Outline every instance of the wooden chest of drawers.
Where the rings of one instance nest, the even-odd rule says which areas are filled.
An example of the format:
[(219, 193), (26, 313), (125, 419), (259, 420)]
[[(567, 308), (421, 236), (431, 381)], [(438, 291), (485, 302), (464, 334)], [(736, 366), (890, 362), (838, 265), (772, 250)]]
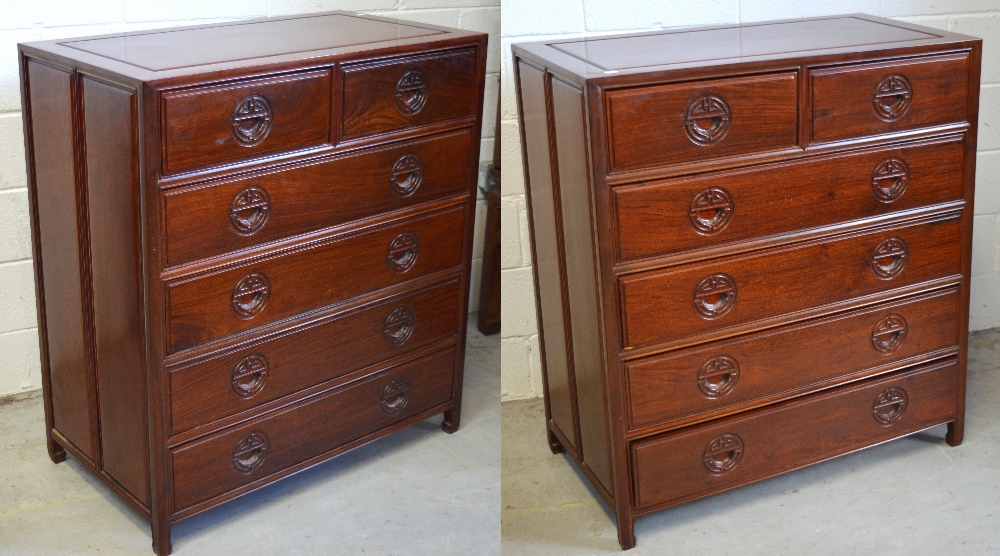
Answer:
[(328, 14), (24, 44), (19, 46), (48, 442), (51, 459), (60, 463), (68, 451), (152, 523), (154, 550), (169, 554), (172, 523), (436, 414), (444, 414), (442, 429), (454, 433), (459, 423), (486, 49), (486, 35), (343, 13)]
[(568, 452), (616, 514), (621, 547), (633, 547), (635, 517), (946, 423), (948, 444), (959, 445), (963, 436), (971, 237), (981, 46), (978, 39), (868, 16), (857, 15), (522, 44), (513, 47), (529, 208), (549, 442), (553, 452)]

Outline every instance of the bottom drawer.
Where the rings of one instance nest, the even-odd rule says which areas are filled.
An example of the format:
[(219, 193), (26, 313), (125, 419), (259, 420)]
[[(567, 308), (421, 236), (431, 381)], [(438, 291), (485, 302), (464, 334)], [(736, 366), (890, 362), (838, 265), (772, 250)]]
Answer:
[(957, 410), (957, 362), (950, 360), (888, 377), (848, 386), (720, 420), (682, 432), (663, 435), (634, 443), (632, 447), (635, 505), (639, 510), (679, 503), (762, 479), (953, 420)]
[(174, 490), (173, 511), (178, 512), (253, 483), (263, 484), (268, 477), (285, 469), (321, 455), (451, 400), (456, 353), (453, 347), (415, 361), (382, 371), (370, 377), (312, 398), (306, 401), (176, 449), (171, 453)]

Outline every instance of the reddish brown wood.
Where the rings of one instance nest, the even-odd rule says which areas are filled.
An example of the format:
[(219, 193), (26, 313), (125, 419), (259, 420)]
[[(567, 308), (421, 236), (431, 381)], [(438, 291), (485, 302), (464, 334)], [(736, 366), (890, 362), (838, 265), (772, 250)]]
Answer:
[[(656, 437), (632, 444), (636, 480), (635, 505), (639, 511), (697, 498), (818, 462), (877, 443), (923, 430), (955, 419), (956, 365), (953, 360), (886, 378), (812, 396), (724, 419), (678, 433)], [(905, 391), (906, 401), (897, 420), (885, 425), (872, 416), (881, 394), (891, 389)], [(724, 435), (736, 435), (742, 444), (738, 456), (732, 453), (707, 453), (713, 442)], [(735, 467), (720, 473), (709, 471), (708, 457), (725, 462), (738, 457)]]
[[(174, 90), (162, 94), (163, 142), (163, 173), (170, 174), (285, 151), (293, 151), (330, 143), (330, 101), (331, 79), (330, 70), (286, 74), (216, 86)], [(252, 144), (241, 144), (235, 131), (239, 107), (251, 95), (262, 97), (267, 104), (267, 111), (260, 114), (261, 138)]]
[[(797, 73), (787, 72), (774, 75), (748, 77), (646, 87), (609, 92), (606, 98), (610, 132), (610, 165), (613, 170), (623, 170), (695, 160), (702, 160), (746, 153), (766, 152), (794, 147), (797, 142)], [(713, 112), (698, 112), (704, 99), (710, 98), (722, 100), (725, 116)], [(710, 142), (692, 136), (692, 128), (711, 129), (718, 126), (721, 137)]]
[[(969, 52), (950, 55), (820, 69), (809, 72), (812, 83), (812, 141), (829, 141), (912, 128), (944, 124), (963, 121), (967, 116), (968, 90), (955, 84), (966, 82), (969, 71)], [(873, 108), (873, 98), (880, 83), (889, 76), (902, 76), (909, 83), (909, 91), (899, 93), (907, 99), (898, 101), (904, 106), (899, 117), (887, 117)], [(893, 96), (881, 102), (896, 102)]]
[[(572, 363), (577, 395), (551, 386), (562, 378), (543, 371), (547, 418), (557, 404), (571, 409), (585, 432), (577, 449), (567, 451), (614, 513), (622, 548), (634, 547), (636, 516), (947, 422), (947, 442), (960, 444), (963, 430), (974, 170), (981, 40), (862, 14), (527, 43), (513, 46), (532, 243), (543, 370)], [(831, 411), (842, 416), (851, 392), (894, 380), (906, 382), (922, 368), (940, 378), (926, 392), (935, 411), (933, 419), (883, 436), (841, 420), (771, 419), (766, 416), (814, 400), (829, 400)], [(782, 430), (808, 432), (813, 438), (758, 443), (754, 472), (702, 489), (704, 443), (693, 464), (674, 451), (689, 434), (762, 416), (755, 433), (766, 439)], [(899, 71), (914, 91), (906, 113), (893, 103), (900, 80), (887, 79), (877, 107), (875, 92), (887, 74), (868, 81), (872, 69)], [(567, 134), (584, 140), (582, 151), (541, 148), (543, 142), (572, 143)], [(553, 320), (571, 332), (563, 345), (549, 346)], [(742, 381), (721, 394), (734, 362), (742, 364)], [(586, 435), (603, 412), (607, 443)], [(785, 457), (789, 449), (821, 447), (810, 460)], [(610, 464), (608, 481), (600, 478), (591, 462), (602, 455)], [(557, 449), (567, 438), (550, 419), (547, 435)], [(581, 101), (566, 88), (581, 90), (583, 130), (565, 115), (580, 109)], [(710, 380), (707, 397), (698, 386), (698, 373), (707, 362)], [(590, 284), (580, 272), (589, 256), (597, 278)], [(901, 319), (915, 324), (897, 348)], [(873, 333), (890, 350), (877, 351)], [(649, 453), (637, 467), (639, 446)], [(555, 190), (562, 204), (545, 200)], [(597, 346), (584, 356), (576, 346)], [(588, 229), (594, 243), (579, 242)], [(554, 237), (568, 246), (559, 252)]]
[[(960, 136), (943, 140), (872, 149), (848, 154), (829, 155), (790, 163), (755, 166), (747, 169), (623, 187), (615, 190), (616, 220), (620, 235), (619, 257), (624, 260), (696, 249), (763, 236), (794, 233), (807, 228), (826, 227), (864, 218), (959, 200), (963, 197), (965, 147)], [(884, 163), (893, 159), (901, 161), (903, 170), (877, 174)], [(902, 194), (885, 201), (876, 196), (875, 187), (882, 191), (901, 188)]]
[[(312, 231), (323, 227), (464, 193), (470, 177), (455, 167), (471, 170), (475, 167), (467, 160), (471, 138), (469, 129), (402, 144), (374, 149), (342, 157), (328, 158), (224, 181), (173, 189), (165, 193), (164, 202), (167, 219), (166, 251), (168, 264), (177, 264)], [(264, 192), (264, 203), (235, 204), (251, 187)], [(193, 233), (201, 238), (196, 242), (188, 241)], [(252, 225), (240, 228), (237, 219)], [(416, 161), (412, 168), (407, 164)]]
[(477, 327), (482, 334), (489, 335), (499, 333), (501, 329), (501, 263), (500, 259), (501, 245), (501, 164), (500, 146), (501, 142), (499, 130), (500, 108), (498, 101), (496, 116), (496, 127), (494, 131), (494, 150), (492, 162), (488, 170), (487, 179), (488, 187), (483, 259), (481, 269), (481, 283)]
[[(446, 433), (459, 426), (480, 128), (486, 58), (486, 35), (353, 14), (331, 13), (19, 45), (48, 447), (53, 462), (71, 454), (151, 523), (153, 550), (168, 555), (172, 523), (439, 413)], [(228, 479), (204, 475), (201, 464), (175, 471), (173, 456), (245, 423), (273, 421), (295, 430), (276, 440), (281, 454), (265, 476), (243, 481), (177, 512), (175, 486), (225, 483)], [(396, 102), (395, 92), (368, 82), (410, 64), (434, 76), (432, 101), (421, 114), (387, 131), (380, 109)], [(367, 385), (411, 371), (413, 403), (395, 413), (356, 399)], [(348, 119), (371, 136), (341, 142), (345, 67), (353, 68), (351, 85), (367, 96), (351, 105), (375, 107), (375, 113), (356, 113)], [(233, 403), (243, 389), (255, 390), (254, 360), (233, 378), (233, 369), (257, 349), (274, 358), (270, 383)], [(323, 416), (309, 428), (288, 425), (322, 404)], [(403, 389), (394, 387), (389, 405), (398, 407)], [(259, 272), (235, 293), (234, 285), (250, 272)], [(326, 422), (345, 424), (342, 433), (330, 434)], [(267, 201), (267, 220), (259, 219), (260, 199)], [(269, 304), (254, 305), (266, 286)], [(264, 198), (243, 189), (270, 188)]]
[[(309, 399), (302, 403), (262, 417), (176, 449), (171, 454), (175, 483), (173, 509), (178, 512), (209, 500), (249, 483), (262, 480), (275, 473), (427, 410), (447, 403), (451, 398), (454, 352), (446, 350), (426, 358), (377, 373), (366, 379)], [(269, 443), (266, 452), (259, 452), (260, 464), (249, 471), (239, 466), (234, 453), (239, 443), (253, 433), (263, 434)]]
[(475, 77), (476, 53), (471, 48), (451, 52), (360, 64), (345, 64), (342, 69), (343, 95), (342, 140), (346, 140), (364, 136), (391, 132), (402, 128), (468, 117), (477, 110), (476, 95), (478, 84)]

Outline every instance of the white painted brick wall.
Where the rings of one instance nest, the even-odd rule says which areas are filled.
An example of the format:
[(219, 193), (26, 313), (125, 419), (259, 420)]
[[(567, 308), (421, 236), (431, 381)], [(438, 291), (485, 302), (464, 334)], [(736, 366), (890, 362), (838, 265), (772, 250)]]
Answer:
[(704, 0), (697, 2), (669, 2), (661, 0), (548, 0), (502, 0), (501, 132), (503, 160), (503, 259), (502, 400), (538, 397), (542, 393), (533, 301), (528, 277), (531, 261), (527, 241), (526, 220), (506, 213), (525, 210), (524, 192), (510, 46), (514, 42), (684, 26), (732, 23), (859, 12), (889, 17), (984, 38), (976, 207), (970, 325), (973, 331), (1000, 326), (1000, 239), (997, 234), (1000, 211), (1000, 0)]
[[(352, 11), (485, 32), (490, 34), (481, 161), (491, 161), (493, 153), (496, 105), (499, 94), (499, 75), (500, 0), (246, 0), (239, 2), (216, 0), (41, 0), (34, 2), (19, 2), (14, 10), (6, 9), (0, 19), (0, 396), (41, 388), (31, 255), (16, 46), (18, 42), (76, 37), (171, 26), (336, 10)], [(476, 230), (470, 312), (478, 309), (483, 230), (485, 222), (485, 200), (481, 194), (477, 203)]]

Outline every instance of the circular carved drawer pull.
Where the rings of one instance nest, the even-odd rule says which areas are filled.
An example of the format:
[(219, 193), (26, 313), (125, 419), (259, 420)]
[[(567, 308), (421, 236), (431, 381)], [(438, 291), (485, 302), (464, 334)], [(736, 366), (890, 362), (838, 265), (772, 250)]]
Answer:
[(907, 263), (908, 259), (908, 246), (904, 240), (898, 237), (892, 237), (884, 240), (877, 245), (874, 249), (871, 256), (871, 268), (876, 277), (885, 280), (891, 279), (899, 274), (903, 270)]
[(271, 129), (273, 116), (270, 102), (263, 96), (254, 94), (243, 98), (237, 105), (232, 114), (231, 121), (233, 136), (239, 144), (245, 147), (250, 147), (260, 144), (266, 137)]
[(878, 84), (873, 95), (873, 103), (876, 114), (885, 121), (895, 121), (902, 117), (907, 111), (910, 106), (913, 94), (910, 82), (903, 75), (893, 74), (882, 79)]
[(889, 158), (878, 165), (873, 172), (871, 186), (874, 197), (881, 203), (890, 203), (901, 197), (905, 192), (908, 186), (910, 168), (904, 161), (898, 158)]
[(736, 301), (737, 295), (737, 287), (734, 279), (726, 274), (720, 273), (705, 277), (696, 286), (693, 297), (693, 304), (695, 309), (703, 318), (713, 319), (723, 316), (731, 310)]
[(231, 386), (234, 393), (242, 398), (250, 398), (262, 390), (266, 382), (269, 371), (269, 361), (261, 354), (255, 353), (247, 356), (234, 367), (231, 378)]
[(241, 319), (248, 320), (260, 313), (268, 302), (270, 293), (270, 286), (268, 278), (261, 272), (251, 272), (243, 277), (234, 285), (231, 295), (231, 306), (234, 313)]
[(404, 197), (412, 195), (417, 189), (421, 183), (424, 169), (424, 164), (422, 159), (416, 154), (404, 154), (394, 165), (392, 169), (390, 181), (392, 191), (396, 194)]
[(872, 413), (874, 420), (881, 426), (887, 427), (891, 425), (902, 417), (906, 410), (908, 403), (907, 395), (903, 389), (898, 387), (890, 387), (878, 395), (873, 404)]
[(708, 235), (716, 233), (725, 228), (732, 219), (734, 208), (733, 200), (728, 191), (719, 187), (709, 187), (696, 194), (692, 200), (689, 209), (689, 218), (693, 227), (697, 232)]
[(740, 370), (739, 364), (734, 358), (727, 355), (720, 355), (703, 363), (699, 370), (697, 378), (697, 386), (704, 396), (710, 399), (721, 398), (733, 390), (739, 378)]
[(419, 254), (420, 245), (418, 235), (413, 232), (407, 231), (401, 233), (394, 238), (389, 247), (386, 262), (390, 270), (397, 273), (404, 273), (410, 270), (415, 264)]
[(744, 445), (742, 439), (736, 434), (728, 433), (720, 436), (713, 440), (706, 448), (703, 457), (703, 464), (709, 472), (715, 475), (720, 475), (734, 469), (740, 462), (744, 453)]
[(404, 377), (398, 377), (390, 382), (385, 388), (381, 397), (381, 407), (383, 412), (387, 415), (396, 415), (406, 407), (412, 388), (410, 381)]
[(714, 95), (705, 95), (692, 102), (687, 108), (684, 119), (684, 127), (686, 134), (691, 141), (697, 145), (705, 146), (714, 144), (722, 140), (729, 131), (732, 119), (730, 106), (722, 99)]
[(231, 457), (232, 465), (235, 471), (242, 474), (249, 474), (261, 466), (265, 460), (269, 447), (269, 439), (263, 432), (255, 431), (239, 442), (234, 449)]
[(895, 314), (890, 314), (877, 322), (872, 329), (872, 345), (875, 350), (881, 353), (888, 354), (898, 349), (905, 339), (907, 334), (908, 326), (906, 320), (901, 315)]
[(252, 235), (262, 228), (268, 219), (270, 208), (270, 199), (266, 190), (258, 186), (248, 186), (239, 192), (232, 200), (229, 214), (231, 222), (238, 233), (242, 235)]
[(412, 336), (415, 325), (415, 310), (410, 305), (404, 305), (393, 311), (387, 318), (384, 325), (384, 338), (387, 343), (394, 346), (401, 346)]
[(410, 70), (403, 74), (396, 86), (395, 93), (397, 104), (397, 108), (405, 115), (412, 116), (420, 112), (426, 104), (428, 97), (428, 87), (425, 75), (421, 70)]

